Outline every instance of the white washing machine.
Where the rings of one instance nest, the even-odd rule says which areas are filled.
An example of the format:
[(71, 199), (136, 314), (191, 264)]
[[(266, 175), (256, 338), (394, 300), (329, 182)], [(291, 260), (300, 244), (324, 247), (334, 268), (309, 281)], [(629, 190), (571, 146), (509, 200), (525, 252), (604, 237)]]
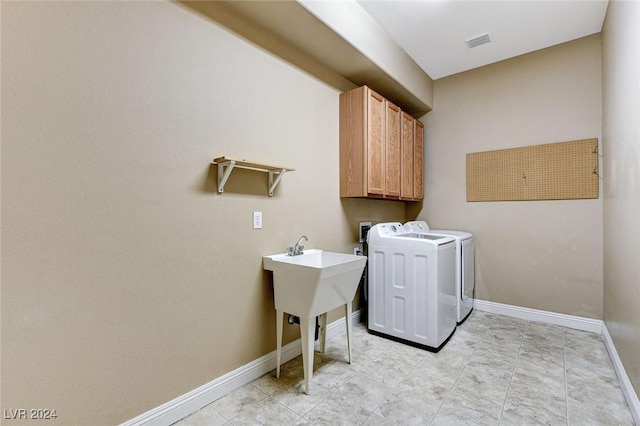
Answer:
[(428, 235), (447, 235), (453, 237), (456, 242), (456, 317), (458, 325), (462, 324), (472, 311), (474, 302), (473, 294), (475, 283), (475, 257), (474, 238), (473, 234), (465, 231), (445, 230), (438, 230), (430, 229), (428, 225), (425, 221), (410, 221), (404, 225), (407, 231), (417, 233)]
[(447, 236), (434, 236), (407, 232), (404, 226), (398, 222), (376, 224), (372, 227), (367, 235), (368, 247), (368, 326), (370, 333), (375, 334), (435, 352), (439, 351), (454, 333), (456, 327), (455, 274), (456, 247), (454, 238)]

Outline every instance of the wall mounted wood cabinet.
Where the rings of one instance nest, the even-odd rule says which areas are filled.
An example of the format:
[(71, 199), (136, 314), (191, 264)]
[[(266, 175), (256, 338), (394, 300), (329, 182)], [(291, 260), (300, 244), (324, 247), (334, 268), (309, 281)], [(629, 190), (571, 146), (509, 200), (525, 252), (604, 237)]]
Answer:
[(398, 198), (401, 194), (401, 122), (402, 112), (400, 108), (390, 102), (385, 101), (386, 108), (385, 131), (386, 136), (385, 141), (385, 187), (384, 196), (390, 198)]
[(340, 197), (362, 197), (404, 200), (423, 200), (423, 127), (421, 123), (405, 113), (397, 106), (366, 86), (340, 94)]
[(413, 169), (414, 173), (413, 200), (423, 200), (424, 196), (424, 125), (418, 120), (413, 120), (414, 128), (414, 144), (413, 146), (414, 160)]

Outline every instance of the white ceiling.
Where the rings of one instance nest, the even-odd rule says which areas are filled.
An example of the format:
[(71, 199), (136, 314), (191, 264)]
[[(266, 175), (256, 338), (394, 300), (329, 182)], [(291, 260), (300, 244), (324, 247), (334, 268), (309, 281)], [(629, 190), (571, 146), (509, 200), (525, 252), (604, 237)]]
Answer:
[[(419, 117), (433, 108), (431, 79), (437, 79), (600, 32), (609, 0), (285, 0), (220, 0), (215, 2), (178, 0), (179, 4), (220, 23), (264, 49), (278, 56), (342, 92), (366, 84), (414, 116)], [(489, 32), (492, 42), (471, 49), (467, 48), (465, 40)]]
[[(357, 0), (361, 5), (417, 63), (431, 78), (436, 79), (600, 32), (604, 20), (608, 0), (508, 0), (496, 1), (472, 0)], [(471, 49), (467, 47), (465, 40), (478, 36), (488, 32), (492, 42)]]

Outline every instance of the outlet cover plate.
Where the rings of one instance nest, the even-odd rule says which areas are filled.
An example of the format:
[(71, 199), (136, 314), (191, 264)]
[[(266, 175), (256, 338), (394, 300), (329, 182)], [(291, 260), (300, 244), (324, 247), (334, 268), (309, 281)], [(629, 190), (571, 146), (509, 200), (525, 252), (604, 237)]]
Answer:
[(262, 212), (253, 212), (252, 225), (253, 230), (258, 229), (262, 229), (262, 223), (263, 225), (262, 216)]

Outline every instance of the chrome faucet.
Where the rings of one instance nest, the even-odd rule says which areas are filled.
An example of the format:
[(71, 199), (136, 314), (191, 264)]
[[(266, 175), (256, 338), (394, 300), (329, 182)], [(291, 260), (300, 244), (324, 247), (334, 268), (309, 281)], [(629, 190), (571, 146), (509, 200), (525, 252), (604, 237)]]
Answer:
[(303, 235), (298, 240), (295, 244), (294, 246), (290, 247), (287, 248), (288, 255), (291, 256), (301, 255), (303, 254), (304, 246), (300, 245), (301, 244), (303, 240), (308, 242), (308, 240), (307, 236)]

